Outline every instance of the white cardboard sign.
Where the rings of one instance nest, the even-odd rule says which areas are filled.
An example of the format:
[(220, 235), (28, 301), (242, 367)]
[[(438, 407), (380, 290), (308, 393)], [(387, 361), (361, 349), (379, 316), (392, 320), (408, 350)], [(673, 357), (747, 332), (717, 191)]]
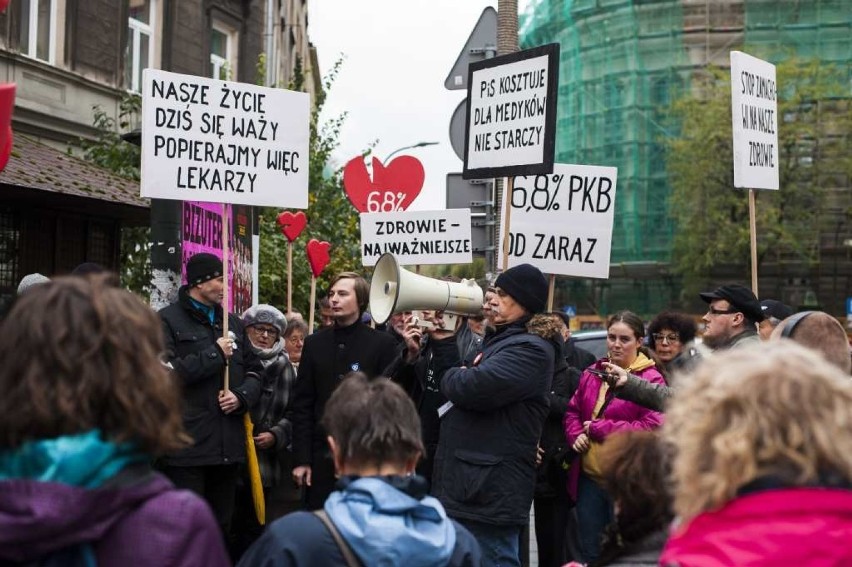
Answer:
[(309, 113), (309, 94), (150, 69), (146, 69), (143, 75), (141, 195), (144, 197), (304, 209), (308, 206)]
[(388, 213), (364, 213), (360, 214), (361, 232), (362, 266), (374, 266), (381, 255), (388, 252), (393, 254), (401, 265), (432, 264), (462, 264), (472, 262), (471, 217), (469, 209), (450, 209), (438, 211), (399, 211)]
[(779, 190), (778, 133), (776, 69), (774, 65), (741, 52), (732, 51), (730, 55), (731, 66), (734, 176), (734, 186), (740, 188)]
[[(509, 267), (529, 262), (545, 273), (552, 274), (605, 279), (609, 277), (610, 256), (616, 196), (617, 168), (585, 165), (555, 164), (553, 174), (521, 177), (514, 178), (514, 187), (511, 202)], [(500, 244), (498, 251), (502, 251), (506, 215), (505, 208), (511, 200), (505, 198), (504, 213), (501, 217)]]
[(551, 172), (553, 162), (559, 46), (552, 44), (471, 64), (469, 71), (468, 107), (466, 121), (465, 165), (463, 175), (464, 179)]

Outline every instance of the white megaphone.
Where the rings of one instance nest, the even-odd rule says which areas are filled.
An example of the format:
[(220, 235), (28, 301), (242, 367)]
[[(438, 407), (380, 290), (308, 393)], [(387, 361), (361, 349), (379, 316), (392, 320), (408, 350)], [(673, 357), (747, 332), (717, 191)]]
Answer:
[(388, 253), (381, 255), (375, 266), (370, 291), (370, 312), (377, 324), (385, 323), (393, 313), (414, 310), (440, 310), (463, 315), (474, 315), (481, 312), (483, 300), (483, 291), (474, 280), (463, 280), (459, 283), (445, 281), (414, 274), (400, 267), (394, 256)]

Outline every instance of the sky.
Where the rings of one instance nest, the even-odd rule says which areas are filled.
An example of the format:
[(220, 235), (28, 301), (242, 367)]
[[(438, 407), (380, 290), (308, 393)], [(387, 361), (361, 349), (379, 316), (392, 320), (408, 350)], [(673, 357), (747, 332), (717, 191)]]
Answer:
[(409, 210), (437, 210), (444, 209), (447, 173), (461, 173), (463, 164), (450, 147), (449, 124), (452, 113), (465, 96), (464, 90), (445, 90), (444, 82), (484, 8), (497, 5), (496, 0), (372, 0), (365, 2), (350, 0), (308, 0), (309, 38), (317, 49), (321, 71), (324, 76), (339, 57), (344, 56), (343, 66), (329, 94), (322, 116), (324, 120), (347, 112), (335, 158), (341, 166), (377, 142), (373, 151), (382, 160), (396, 149), (422, 142), (440, 142), (436, 145), (400, 152), (417, 158), (424, 164), (425, 180), (422, 191)]

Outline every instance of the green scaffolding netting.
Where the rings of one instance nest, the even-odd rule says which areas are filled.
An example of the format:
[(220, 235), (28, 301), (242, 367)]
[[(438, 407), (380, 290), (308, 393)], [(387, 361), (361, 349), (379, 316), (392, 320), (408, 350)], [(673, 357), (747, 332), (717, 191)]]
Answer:
[(611, 261), (614, 265), (610, 281), (597, 283), (593, 292), (591, 284), (569, 283), (572, 294), (588, 292), (587, 303), (602, 314), (625, 306), (648, 315), (679, 302), (677, 279), (668, 275), (674, 228), (668, 213), (669, 186), (665, 165), (665, 138), (676, 134), (677, 125), (666, 120), (670, 100), (689, 89), (692, 74), (710, 65), (728, 66), (729, 52), (749, 46), (754, 55), (776, 61), (790, 55), (817, 58), (846, 66), (852, 72), (852, 0), (706, 0), (533, 0), (518, 21), (521, 48), (556, 42), (561, 45), (556, 151), (556, 162), (614, 166), (618, 168), (618, 189)]

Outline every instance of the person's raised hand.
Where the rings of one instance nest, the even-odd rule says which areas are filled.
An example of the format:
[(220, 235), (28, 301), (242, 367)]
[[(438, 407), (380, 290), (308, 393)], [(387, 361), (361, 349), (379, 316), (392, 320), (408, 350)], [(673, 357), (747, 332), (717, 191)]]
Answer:
[(422, 335), (423, 337), (422, 329), (418, 326), (414, 317), (410, 315), (405, 321), (405, 327), (402, 334), (407, 350), (406, 359), (410, 362), (416, 359), (420, 354)]
[(628, 372), (619, 366), (605, 361), (603, 364), (605, 370), (611, 378), (605, 379), (611, 388), (619, 388), (626, 384), (628, 377)]

